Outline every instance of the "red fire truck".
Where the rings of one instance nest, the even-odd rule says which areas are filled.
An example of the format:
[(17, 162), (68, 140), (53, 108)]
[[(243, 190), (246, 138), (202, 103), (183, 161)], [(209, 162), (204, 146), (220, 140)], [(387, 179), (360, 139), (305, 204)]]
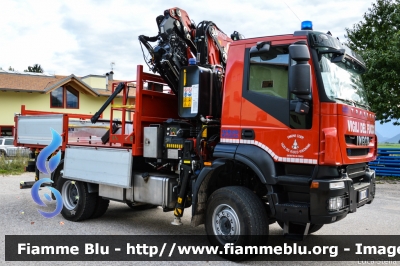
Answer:
[[(45, 114), (24, 110), (16, 118), (16, 144), (28, 147), (37, 153), (51, 142), (50, 126), (62, 136), (63, 141), (58, 149), (61, 153), (61, 162), (51, 176), (54, 185), (62, 194), (64, 206), (61, 213), (66, 220), (78, 221), (101, 216), (107, 209), (110, 200), (125, 202), (130, 205), (147, 204), (160, 206), (174, 217), (173, 224), (179, 224), (185, 209), (191, 206), (192, 226), (204, 224), (211, 243), (221, 245), (228, 242), (255, 245), (259, 243), (248, 235), (267, 235), (269, 224), (278, 222), (285, 232), (304, 235), (315, 232), (325, 224), (337, 222), (367, 203), (371, 203), (375, 195), (375, 172), (368, 167), (368, 162), (376, 158), (377, 140), (374, 129), (375, 117), (369, 108), (361, 77), (366, 65), (360, 57), (328, 33), (314, 31), (310, 21), (302, 23), (302, 29), (292, 34), (245, 39), (236, 31), (229, 37), (209, 20), (196, 25), (184, 10), (172, 7), (156, 18), (159, 33), (155, 37), (139, 36), (148, 66), (155, 74), (145, 73), (142, 66), (137, 67), (136, 80), (113, 84), (113, 93), (104, 105), (90, 120), (84, 116), (64, 114)], [(136, 106), (127, 105), (128, 89), (136, 89)], [(111, 119), (98, 118), (111, 103)], [(114, 97), (122, 94), (123, 105), (114, 105)], [(114, 119), (119, 112), (121, 120)], [(37, 171), (37, 179), (43, 175)]]

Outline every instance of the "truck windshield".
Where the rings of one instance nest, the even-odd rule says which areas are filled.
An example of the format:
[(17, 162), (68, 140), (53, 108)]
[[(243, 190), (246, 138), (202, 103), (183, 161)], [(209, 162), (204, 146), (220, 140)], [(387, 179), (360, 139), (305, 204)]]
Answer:
[(367, 109), (369, 109), (365, 90), (362, 82), (361, 75), (363, 73), (363, 69), (358, 64), (354, 63), (351, 59), (346, 57), (342, 62), (336, 63), (331, 62), (332, 54), (321, 54), (320, 66), (322, 78), (326, 94), (332, 100)]

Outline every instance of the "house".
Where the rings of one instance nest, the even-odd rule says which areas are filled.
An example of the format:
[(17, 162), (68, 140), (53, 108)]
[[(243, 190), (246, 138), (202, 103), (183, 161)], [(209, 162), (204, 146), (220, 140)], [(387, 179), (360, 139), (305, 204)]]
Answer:
[[(112, 93), (112, 85), (120, 81), (113, 80), (113, 71), (104, 75), (89, 75), (82, 77), (78, 77), (73, 74), (68, 76), (52, 75), (41, 73), (20, 72), (12, 71), (0, 70), (0, 136), (12, 136), (14, 129), (14, 115), (21, 112), (21, 106), (24, 105), (27, 110), (33, 110), (46, 112), (83, 114), (92, 115), (96, 113)], [(127, 104), (131, 105), (135, 105), (135, 89), (130, 89)], [(110, 118), (110, 106), (103, 113), (103, 118)], [(115, 99), (114, 104), (122, 104), (122, 94)]]

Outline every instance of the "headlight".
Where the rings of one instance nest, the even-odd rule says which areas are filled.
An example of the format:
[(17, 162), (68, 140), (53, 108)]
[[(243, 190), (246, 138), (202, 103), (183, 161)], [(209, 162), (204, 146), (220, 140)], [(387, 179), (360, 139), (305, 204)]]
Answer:
[(330, 183), (329, 186), (330, 189), (341, 189), (345, 187), (345, 185), (343, 181), (341, 182)]
[(336, 211), (342, 208), (343, 208), (344, 202), (342, 198), (340, 197), (333, 197), (335, 198), (330, 198), (328, 202), (328, 207), (329, 211)]

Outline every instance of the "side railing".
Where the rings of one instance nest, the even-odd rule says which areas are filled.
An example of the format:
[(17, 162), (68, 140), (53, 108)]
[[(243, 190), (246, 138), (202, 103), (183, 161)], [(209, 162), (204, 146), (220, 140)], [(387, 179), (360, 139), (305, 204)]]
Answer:
[(400, 148), (378, 148), (377, 156), (376, 160), (369, 163), (370, 168), (375, 170), (377, 176), (391, 176), (400, 177)]

